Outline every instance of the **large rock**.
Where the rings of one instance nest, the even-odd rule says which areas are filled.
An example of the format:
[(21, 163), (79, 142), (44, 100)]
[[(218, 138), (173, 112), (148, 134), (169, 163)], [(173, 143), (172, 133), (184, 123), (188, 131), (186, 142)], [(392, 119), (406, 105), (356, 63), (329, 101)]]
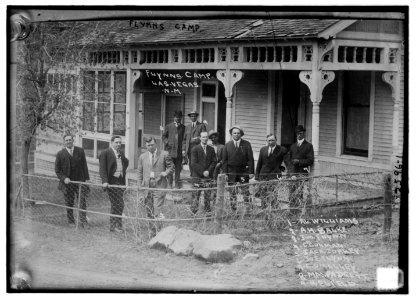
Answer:
[(173, 242), (169, 245), (169, 249), (173, 251), (176, 255), (191, 255), (193, 251), (195, 242), (199, 240), (201, 238), (201, 234), (195, 231), (181, 228), (181, 229), (176, 230)]
[(150, 240), (148, 244), (151, 248), (168, 249), (169, 247), (173, 242), (175, 238), (175, 234), (178, 230), (179, 229), (175, 226), (170, 226), (163, 228), (157, 235)]
[(242, 248), (242, 244), (240, 241), (230, 234), (221, 234), (217, 235), (201, 235), (201, 238), (195, 242), (194, 247), (193, 253), (195, 256), (211, 262), (227, 262), (233, 259), (236, 254), (236, 250)]

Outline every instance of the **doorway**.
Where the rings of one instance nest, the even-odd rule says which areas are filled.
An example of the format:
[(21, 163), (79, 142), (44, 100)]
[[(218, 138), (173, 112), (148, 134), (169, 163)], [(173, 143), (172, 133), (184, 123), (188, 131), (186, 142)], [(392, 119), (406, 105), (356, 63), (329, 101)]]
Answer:
[(298, 111), (300, 100), (300, 88), (299, 71), (284, 71), (282, 78), (282, 113), (281, 136), (281, 145), (287, 147), (288, 147), (296, 141), (295, 133), (294, 130), (298, 122)]

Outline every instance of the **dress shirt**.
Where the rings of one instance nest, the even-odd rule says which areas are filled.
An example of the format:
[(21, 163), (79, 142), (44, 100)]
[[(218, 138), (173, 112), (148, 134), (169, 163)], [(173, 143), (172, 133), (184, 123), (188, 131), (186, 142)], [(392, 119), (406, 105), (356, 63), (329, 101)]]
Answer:
[(116, 157), (117, 163), (117, 167), (116, 171), (113, 176), (118, 178), (118, 177), (122, 176), (123, 172), (123, 168), (121, 158), (120, 152), (113, 148), (112, 148)]

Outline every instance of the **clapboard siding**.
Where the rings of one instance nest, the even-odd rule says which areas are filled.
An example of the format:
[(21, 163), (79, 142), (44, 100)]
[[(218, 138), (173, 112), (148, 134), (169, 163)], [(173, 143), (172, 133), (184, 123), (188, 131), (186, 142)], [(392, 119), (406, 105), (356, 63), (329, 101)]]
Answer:
[(248, 140), (252, 145), (253, 151), (258, 152), (262, 146), (266, 145), (267, 125), (267, 115), (268, 109), (267, 105), (268, 87), (267, 73), (260, 71), (246, 71), (243, 78), (238, 84), (236, 88), (235, 111), (235, 123), (240, 125), (243, 127), (245, 134), (244, 139)]
[(144, 134), (149, 134), (158, 136), (160, 135), (161, 115), (161, 94), (157, 92), (150, 93), (145, 93), (144, 96)]
[(392, 140), (393, 118), (393, 101), (390, 86), (382, 81), (382, 72), (376, 72), (375, 81), (375, 90), (374, 125), (373, 148), (373, 161), (377, 163), (389, 163), (392, 152)]
[(323, 155), (335, 156), (336, 152), (336, 141), (337, 119), (337, 104), (338, 84), (336, 79), (331, 83), (324, 89), (323, 96), (322, 100), (320, 104), (320, 111), (319, 146), (319, 153)]
[[(194, 110), (194, 89), (190, 88), (187, 89), (184, 89), (183, 92), (185, 96), (185, 102), (184, 107), (183, 118), (182, 122), (186, 125), (190, 123), (190, 119), (187, 114)], [(199, 118), (198, 120), (202, 122), (203, 121)]]
[(403, 149), (404, 127), (404, 96), (405, 98), (404, 91), (404, 75), (405, 71), (404, 66), (404, 56), (403, 53), (400, 57), (401, 66), (400, 69), (402, 71), (398, 74), (400, 74), (400, 88), (399, 109), (399, 118), (398, 139), (398, 143), (400, 151), (399, 155), (400, 154), (402, 154)]

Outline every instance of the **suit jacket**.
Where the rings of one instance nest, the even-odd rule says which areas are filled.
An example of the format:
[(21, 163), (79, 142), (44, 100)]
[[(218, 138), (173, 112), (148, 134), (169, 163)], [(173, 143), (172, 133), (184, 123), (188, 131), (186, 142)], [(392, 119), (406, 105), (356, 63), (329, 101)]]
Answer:
[(170, 156), (173, 158), (181, 158), (182, 156), (182, 145), (185, 131), (185, 127), (182, 123), (176, 127), (174, 122), (171, 123), (167, 125), (166, 124), (165, 130), (162, 136), (163, 141), (165, 145), (165, 150), (169, 152)]
[(204, 171), (209, 171), (209, 178), (213, 178), (213, 174), (216, 164), (217, 160), (216, 156), (215, 151), (211, 146), (207, 145), (206, 148), (206, 154), (204, 153), (203, 148), (201, 144), (200, 144), (192, 148), (191, 153), (191, 166), (192, 172), (191, 177), (207, 178), (202, 175)]
[[(72, 158), (68, 152), (66, 148), (61, 149), (56, 155), (55, 166), (55, 172), (60, 181), (58, 188), (63, 191), (65, 191), (67, 186), (64, 182), (65, 178), (69, 178), (72, 180), (84, 182), (89, 179), (89, 173), (84, 150), (80, 147), (74, 146), (73, 154)], [(77, 169), (72, 168), (70, 167), (74, 167)]]
[[(188, 124), (185, 128), (184, 138), (183, 141), (182, 148), (185, 152), (186, 153), (190, 153), (193, 146), (200, 144), (200, 140), (199, 137), (201, 132), (206, 131), (206, 125), (197, 121), (194, 128), (192, 128), (192, 124)], [(192, 142), (192, 138), (198, 138), (196, 141)]]
[(276, 179), (276, 174), (281, 174), (281, 170), (279, 168), (283, 161), (285, 155), (288, 151), (284, 146), (276, 145), (274, 150), (269, 157), (268, 150), (269, 152), (269, 146), (262, 147), (260, 150), (258, 162), (257, 162), (255, 178), (258, 179), (272, 179), (272, 178)]
[(250, 174), (254, 174), (254, 161), (252, 148), (250, 143), (246, 140), (240, 139), (240, 143), (238, 149), (235, 149), (234, 140), (227, 142), (222, 152), (222, 161), (223, 165), (222, 166), (224, 173), (229, 173), (229, 169), (233, 169), (235, 171), (239, 173)]
[[(309, 172), (304, 169), (312, 165), (314, 161), (314, 152), (313, 145), (305, 140), (304, 140), (302, 144), (298, 149), (297, 142), (291, 145), (291, 146), (285, 160), (286, 165), (288, 165), (291, 173), (301, 173), (306, 174)], [(292, 164), (292, 159), (299, 159), (299, 164), (297, 165)]]
[[(109, 183), (109, 179), (111, 179), (116, 171), (117, 169), (117, 159), (115, 154), (112, 148), (110, 147), (100, 153), (99, 158), (99, 170), (100, 176), (102, 180), (102, 183)], [(123, 178), (125, 178), (126, 172), (126, 170), (129, 164), (129, 160), (125, 157), (125, 155), (121, 150), (120, 152), (122, 165), (123, 167)]]
[(166, 188), (168, 183), (167, 182), (167, 177), (161, 177), (160, 173), (164, 171), (169, 175), (174, 173), (175, 168), (172, 159), (167, 151), (162, 151), (158, 148), (153, 164), (151, 165), (148, 151), (140, 155), (138, 162), (138, 187), (149, 187), (150, 181), (150, 172), (153, 170), (156, 182), (156, 187), (161, 188)]

